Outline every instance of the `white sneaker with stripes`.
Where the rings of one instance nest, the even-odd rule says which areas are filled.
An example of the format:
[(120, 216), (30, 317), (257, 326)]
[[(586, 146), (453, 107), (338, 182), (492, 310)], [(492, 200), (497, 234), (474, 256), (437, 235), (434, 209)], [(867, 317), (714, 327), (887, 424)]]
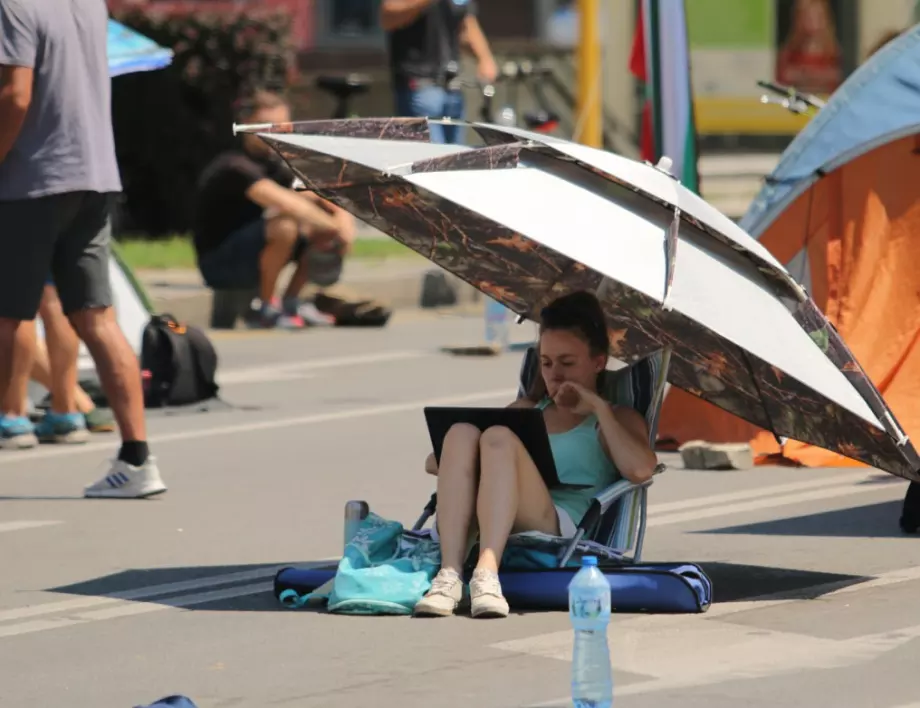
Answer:
[(145, 498), (165, 492), (167, 488), (162, 480), (154, 457), (150, 456), (142, 466), (134, 466), (121, 460), (113, 460), (107, 475), (95, 483), (85, 488), (83, 496), (91, 498)]

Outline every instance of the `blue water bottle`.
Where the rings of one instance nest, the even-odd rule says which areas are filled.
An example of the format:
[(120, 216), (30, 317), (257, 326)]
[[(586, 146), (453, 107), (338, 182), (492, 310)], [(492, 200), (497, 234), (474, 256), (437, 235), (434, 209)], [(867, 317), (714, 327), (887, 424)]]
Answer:
[(607, 634), (611, 610), (611, 594), (610, 587), (604, 575), (597, 567), (597, 557), (583, 556), (582, 567), (569, 584), (569, 613), (574, 632), (574, 644), (572, 668), (572, 699), (574, 708), (610, 708), (613, 703), (613, 682)]

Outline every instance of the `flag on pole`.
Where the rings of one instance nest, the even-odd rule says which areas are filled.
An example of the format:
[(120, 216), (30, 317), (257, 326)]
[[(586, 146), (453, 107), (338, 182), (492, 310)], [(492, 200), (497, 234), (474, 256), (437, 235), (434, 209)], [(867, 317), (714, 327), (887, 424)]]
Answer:
[(640, 134), (640, 151), (642, 159), (655, 163), (664, 154), (672, 159), (674, 173), (687, 188), (699, 193), (697, 137), (693, 106), (685, 0), (641, 0), (638, 6), (637, 22), (629, 64), (630, 71), (645, 87)]

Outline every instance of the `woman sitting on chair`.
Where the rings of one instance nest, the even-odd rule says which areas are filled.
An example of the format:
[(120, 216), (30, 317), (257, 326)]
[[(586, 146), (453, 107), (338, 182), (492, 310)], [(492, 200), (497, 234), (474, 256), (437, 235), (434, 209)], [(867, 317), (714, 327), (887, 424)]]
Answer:
[(505, 427), (493, 427), (481, 432), (470, 424), (456, 424), (445, 437), (439, 466), (430, 454), (426, 462), (426, 471), (437, 476), (438, 510), (432, 536), (440, 541), (443, 564), (428, 593), (414, 607), (417, 615), (450, 616), (463, 597), (462, 568), (477, 533), (481, 547), (470, 585), (471, 613), (473, 617), (504, 617), (510, 612), (498, 579), (499, 565), (509, 534), (532, 531), (571, 538), (595, 495), (621, 477), (639, 483), (652, 477), (657, 460), (649, 444), (645, 419), (634, 409), (612, 406), (597, 393), (608, 359), (608, 337), (605, 319), (599, 302), (591, 292), (577, 292), (559, 298), (542, 310), (538, 351), (541, 370), (527, 396), (512, 403), (509, 407), (542, 409), (558, 476), (565, 483), (585, 485), (589, 488), (548, 490), (535, 464), (517, 436)]

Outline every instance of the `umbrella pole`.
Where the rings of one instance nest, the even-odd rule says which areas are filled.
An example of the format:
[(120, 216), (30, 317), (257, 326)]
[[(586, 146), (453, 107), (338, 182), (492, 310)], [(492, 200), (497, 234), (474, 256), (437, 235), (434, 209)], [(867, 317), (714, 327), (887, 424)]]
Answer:
[(599, 0), (578, 0), (580, 34), (577, 52), (577, 114), (575, 140), (589, 146), (598, 148), (602, 147), (601, 52), (598, 34), (599, 11)]

